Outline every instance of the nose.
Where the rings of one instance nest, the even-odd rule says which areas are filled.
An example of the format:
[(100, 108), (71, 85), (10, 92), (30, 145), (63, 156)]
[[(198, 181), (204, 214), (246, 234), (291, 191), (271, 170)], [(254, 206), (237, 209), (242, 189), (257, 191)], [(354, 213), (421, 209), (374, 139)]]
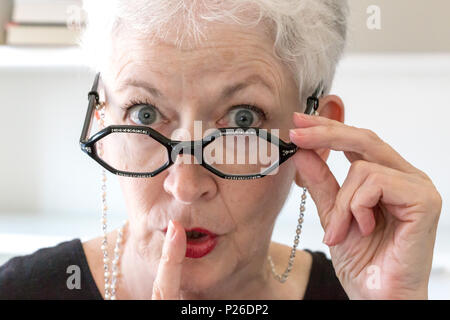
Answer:
[(214, 177), (205, 168), (198, 164), (193, 155), (189, 154), (179, 154), (174, 164), (167, 169), (168, 173), (164, 181), (164, 190), (175, 198), (174, 199), (183, 204), (191, 204), (200, 201), (204, 201), (212, 199), (217, 193), (217, 184)]

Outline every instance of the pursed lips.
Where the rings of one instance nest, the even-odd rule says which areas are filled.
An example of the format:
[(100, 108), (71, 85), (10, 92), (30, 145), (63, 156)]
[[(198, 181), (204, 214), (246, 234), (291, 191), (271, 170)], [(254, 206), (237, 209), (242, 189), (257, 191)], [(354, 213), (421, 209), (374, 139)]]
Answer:
[[(217, 237), (218, 235), (213, 232), (210, 231), (206, 229), (199, 227), (194, 227), (196, 228), (191, 228), (189, 229), (185, 228), (185, 230), (187, 234), (189, 233), (191, 234), (195, 232), (202, 234), (207, 235), (211, 237)], [(165, 233), (167, 232), (167, 227), (162, 231)]]
[[(185, 229), (186, 233), (186, 241), (187, 239), (186, 247), (186, 251), (185, 256), (188, 258), (195, 258), (193, 259), (201, 258), (209, 254), (216, 246), (218, 242), (218, 235), (206, 229), (198, 227), (194, 227), (196, 228)], [(167, 227), (164, 230), (165, 234), (167, 231)]]

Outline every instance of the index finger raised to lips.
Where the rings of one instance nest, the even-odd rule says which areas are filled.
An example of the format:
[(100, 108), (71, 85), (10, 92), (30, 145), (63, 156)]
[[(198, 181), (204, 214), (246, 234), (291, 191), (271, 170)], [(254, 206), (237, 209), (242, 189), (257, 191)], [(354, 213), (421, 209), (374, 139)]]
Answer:
[(294, 113), (294, 123), (297, 128), (290, 130), (290, 140), (301, 148), (310, 149), (326, 148), (338, 151), (346, 151), (358, 153), (364, 160), (376, 163), (408, 173), (416, 173), (419, 171), (408, 162), (395, 150), (381, 139), (371, 130), (349, 126), (341, 122), (323, 117)]
[(185, 231), (180, 223), (176, 221), (170, 221), (163, 247), (163, 250), (157, 273), (153, 286), (152, 300), (175, 300), (179, 299), (179, 295), (182, 269), (182, 264), (185, 256), (186, 248), (186, 238)]

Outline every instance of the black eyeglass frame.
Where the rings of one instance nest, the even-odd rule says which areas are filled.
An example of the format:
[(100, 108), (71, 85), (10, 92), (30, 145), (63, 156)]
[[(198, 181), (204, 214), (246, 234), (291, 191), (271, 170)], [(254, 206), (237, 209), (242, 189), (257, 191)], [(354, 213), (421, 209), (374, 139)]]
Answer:
[[(224, 179), (239, 180), (245, 180), (261, 178), (267, 175), (291, 157), (299, 148), (293, 143), (287, 143), (277, 137), (275, 139), (267, 130), (254, 127), (239, 127), (219, 128), (201, 140), (193, 141), (185, 141), (171, 140), (150, 127), (129, 125), (111, 125), (101, 130), (90, 138), (87, 136), (90, 130), (94, 116), (94, 109), (100, 104), (98, 90), (98, 86), (100, 73), (97, 73), (91, 90), (88, 94), (88, 106), (80, 138), (80, 144), (81, 150), (110, 172), (119, 176), (139, 178), (147, 178), (155, 176), (169, 167), (174, 163), (172, 155), (178, 156), (179, 154), (188, 153), (195, 156), (199, 164), (211, 172)], [(279, 152), (279, 157), (277, 161), (261, 173), (248, 175), (232, 175), (221, 172), (206, 163), (203, 159), (203, 152), (204, 148), (218, 138), (222, 136), (231, 134), (242, 134), (246, 135), (253, 134), (271, 143), (273, 139), (278, 142)], [(115, 169), (101, 159), (98, 155), (95, 143), (110, 134), (116, 132), (135, 133), (148, 135), (161, 144), (167, 149), (168, 155), (168, 160), (163, 166), (154, 171), (145, 173), (131, 172), (127, 172)], [(307, 100), (306, 114), (313, 114), (317, 109), (319, 105), (318, 97), (324, 92), (320, 86)], [(199, 147), (201, 151), (199, 160), (195, 152)]]

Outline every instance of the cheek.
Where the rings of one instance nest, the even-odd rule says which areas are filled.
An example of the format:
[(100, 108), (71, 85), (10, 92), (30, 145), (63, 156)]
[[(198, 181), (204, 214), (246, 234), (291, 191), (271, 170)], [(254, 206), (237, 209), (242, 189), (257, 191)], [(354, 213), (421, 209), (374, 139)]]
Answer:
[[(229, 207), (235, 229), (234, 237), (235, 243), (239, 250), (244, 256), (250, 254), (255, 251), (270, 240), (272, 230), (275, 220), (279, 213), (287, 197), (294, 178), (295, 169), (287, 163), (281, 167), (276, 175), (270, 175), (263, 178), (228, 186), (223, 190), (225, 194), (223, 195)], [(243, 250), (251, 252), (243, 254)]]
[(241, 206), (246, 208), (248, 210), (240, 211), (244, 215), (253, 218), (256, 216), (271, 217), (275, 218), (278, 214), (286, 199), (293, 181), (295, 174), (295, 168), (287, 162), (278, 168), (278, 172), (275, 174), (251, 181), (247, 184), (243, 185), (241, 189), (234, 191), (233, 195), (237, 198), (232, 202), (237, 203)]
[(119, 125), (124, 124), (123, 121), (123, 115), (120, 108), (118, 106), (116, 102), (112, 102), (108, 104), (107, 103), (106, 109), (104, 123), (105, 121), (105, 126), (112, 125)]
[(157, 200), (161, 190), (162, 190), (162, 180), (156, 177), (152, 178), (151, 182), (145, 178), (131, 178), (118, 176), (119, 181), (120, 185), (126, 204), (128, 213), (135, 215), (147, 215), (149, 211)]

